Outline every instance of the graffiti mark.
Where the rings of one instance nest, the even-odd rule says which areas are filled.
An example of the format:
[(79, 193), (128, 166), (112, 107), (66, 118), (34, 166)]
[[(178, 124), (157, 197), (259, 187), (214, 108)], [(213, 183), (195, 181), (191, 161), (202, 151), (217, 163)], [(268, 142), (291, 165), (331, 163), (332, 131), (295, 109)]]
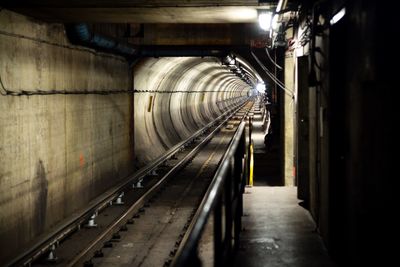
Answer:
[(83, 154), (81, 153), (79, 157), (80, 168), (81, 166), (82, 168), (85, 164), (85, 160)]

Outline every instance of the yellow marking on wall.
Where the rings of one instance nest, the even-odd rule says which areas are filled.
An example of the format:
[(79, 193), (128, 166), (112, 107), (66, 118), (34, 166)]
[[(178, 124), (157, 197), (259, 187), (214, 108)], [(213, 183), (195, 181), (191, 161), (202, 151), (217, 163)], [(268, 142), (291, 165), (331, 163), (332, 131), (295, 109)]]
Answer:
[(152, 108), (153, 101), (153, 97), (152, 94), (149, 98), (149, 105), (147, 111), (150, 112), (151, 112)]

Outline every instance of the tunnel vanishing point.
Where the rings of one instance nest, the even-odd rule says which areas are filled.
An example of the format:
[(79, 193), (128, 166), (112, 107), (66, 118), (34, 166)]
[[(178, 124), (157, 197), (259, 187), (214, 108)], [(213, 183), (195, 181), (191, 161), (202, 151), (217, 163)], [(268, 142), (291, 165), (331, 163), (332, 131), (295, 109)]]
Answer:
[[(195, 188), (203, 188), (195, 180), (205, 174), (217, 177), (219, 167), (224, 176), (235, 175), (241, 165), (240, 191), (232, 190), (232, 215), (226, 206), (230, 200), (213, 201), (211, 207), (223, 206), (222, 217), (233, 216), (229, 237), (234, 240), (226, 255), (233, 255), (239, 244), (239, 232), (247, 227), (238, 224), (235, 209), (241, 210), (242, 194), (250, 182), (250, 154), (254, 159), (254, 182), (271, 174), (276, 178), (273, 185), (296, 188), (296, 196), (310, 215), (329, 257), (339, 266), (364, 266), (367, 262), (385, 266), (395, 258), (397, 247), (387, 242), (396, 237), (397, 185), (397, 94), (396, 43), (388, 38), (397, 36), (395, 9), (377, 1), (347, 0), (257, 0), (122, 1), (4, 0), (0, 5), (0, 266), (28, 266), (42, 263), (46, 258), (63, 265), (56, 258), (57, 247), (85, 225), (96, 225), (95, 219), (108, 203), (121, 203), (131, 189), (150, 188), (151, 180), (170, 172), (163, 168), (173, 161), (185, 160), (187, 150), (205, 138), (204, 149), (209, 151), (199, 172), (195, 172), (196, 155), (182, 163)], [(177, 243), (177, 247), (165, 264), (178, 266), (180, 258), (185, 259), (185, 245), (190, 246), (191, 235), (185, 233)], [(242, 153), (242, 165), (232, 159), (232, 171), (223, 170), (226, 152)], [(199, 204), (204, 210), (195, 209), (186, 226), (192, 232), (202, 213), (207, 214), (205, 207)], [(262, 113), (262, 137), (257, 137), (255, 116)], [(174, 201), (180, 197), (185, 203), (185, 193), (176, 193), (169, 184), (164, 191), (171, 192)], [(228, 264), (222, 256), (213, 262)], [(216, 134), (210, 142), (205, 135), (210, 133)], [(192, 261), (180, 266), (194, 266)], [(120, 190), (129, 183), (132, 188)], [(279, 266), (261, 263), (257, 266)]]

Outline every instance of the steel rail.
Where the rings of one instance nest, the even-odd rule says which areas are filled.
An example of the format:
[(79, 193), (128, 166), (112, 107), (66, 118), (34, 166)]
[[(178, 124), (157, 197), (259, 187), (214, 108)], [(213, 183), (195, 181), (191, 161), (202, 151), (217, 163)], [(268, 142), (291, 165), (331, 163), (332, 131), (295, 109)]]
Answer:
[(102, 234), (100, 235), (88, 245), (86, 249), (80, 252), (73, 260), (68, 263), (67, 267), (77, 266), (78, 263), (82, 263), (86, 260), (93, 257), (94, 252), (101, 249), (103, 247), (103, 243), (112, 239), (112, 235), (119, 230), (121, 226), (126, 224), (129, 219), (134, 215), (139, 212), (139, 209), (143, 207), (150, 198), (171, 178), (179, 171), (184, 168), (185, 164), (189, 162), (219, 131), (226, 123), (231, 117), (228, 117), (223, 121), (211, 132), (193, 149), (169, 171), (141, 197), (125, 212), (108, 227), (104, 230)]
[(80, 228), (84, 223), (88, 221), (91, 216), (98, 213), (109, 205), (109, 203), (118, 197), (122, 191), (123, 191), (133, 183), (135, 183), (156, 169), (163, 163), (168, 160), (193, 140), (200, 136), (218, 122), (225, 118), (231, 116), (241, 109), (246, 104), (247, 100), (244, 101), (225, 112), (213, 121), (197, 131), (188, 138), (180, 142), (167, 151), (166, 153), (139, 170), (135, 173), (105, 192), (100, 196), (90, 201), (88, 207), (72, 216), (56, 230), (46, 235), (27, 250), (6, 264), (5, 266), (29, 266), (34, 261), (44, 254), (48, 252), (53, 245), (57, 245), (66, 237)]
[(246, 125), (244, 118), (249, 114), (250, 108), (243, 117), (229, 145), (229, 146), (220, 162), (220, 164), (208, 189), (192, 220), (191, 224), (189, 225), (188, 230), (184, 236), (175, 256), (172, 262), (171, 266), (185, 266), (185, 264), (188, 260), (191, 253), (195, 250), (210, 216), (217, 201), (217, 198), (221, 192), (227, 172), (229, 171), (229, 165), (239, 145), (240, 140)]

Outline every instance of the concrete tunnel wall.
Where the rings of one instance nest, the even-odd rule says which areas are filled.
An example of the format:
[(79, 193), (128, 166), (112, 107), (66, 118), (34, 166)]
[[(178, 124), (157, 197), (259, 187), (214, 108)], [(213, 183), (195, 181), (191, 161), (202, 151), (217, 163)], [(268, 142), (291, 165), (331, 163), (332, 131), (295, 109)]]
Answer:
[[(134, 172), (134, 167), (148, 162), (216, 117), (247, 94), (248, 86), (225, 70), (214, 58), (170, 58), (144, 59), (136, 65), (133, 76), (127, 61), (123, 58), (71, 45), (66, 38), (63, 25), (43, 23), (2, 9), (0, 13), (0, 75), (6, 90), (18, 92), (86, 90), (108, 91), (132, 89), (133, 79), (135, 89), (151, 91), (147, 92), (108, 94), (69, 94), (8, 96), (0, 95), (0, 262), (5, 263), (20, 253), (37, 239), (113, 185)], [(148, 113), (149, 95), (153, 95), (152, 108)], [(220, 92), (201, 93), (188, 91), (212, 91)]]
[[(125, 94), (97, 95), (99, 94), (75, 95), (54, 94), (56, 95), (9, 96), (0, 96), (0, 260), (1, 264), (23, 250), (24, 246), (86, 204), (92, 199), (124, 177), (132, 173), (133, 148), (130, 137), (131, 132), (132, 96)], [(131, 87), (131, 73), (127, 62), (122, 58), (99, 53), (80, 47), (71, 46), (65, 36), (63, 26), (58, 24), (46, 24), (3, 10), (0, 13), (0, 73), (4, 86), (9, 90), (19, 92), (23, 90), (32, 92), (38, 89), (46, 91), (53, 90), (125, 90)]]

